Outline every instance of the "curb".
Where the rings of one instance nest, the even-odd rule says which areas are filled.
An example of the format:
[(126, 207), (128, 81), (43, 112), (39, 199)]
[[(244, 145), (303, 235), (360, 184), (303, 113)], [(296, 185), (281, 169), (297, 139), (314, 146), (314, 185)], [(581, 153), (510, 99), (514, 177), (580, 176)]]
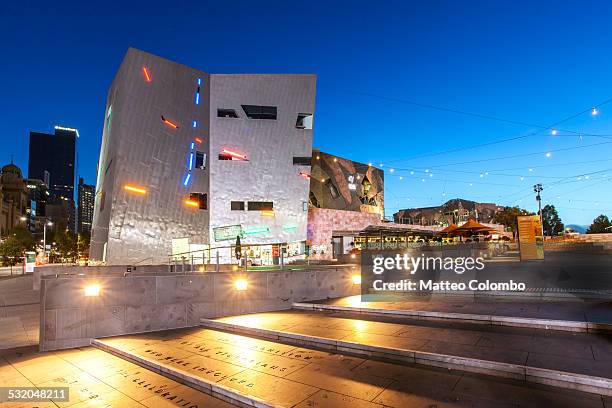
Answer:
[(498, 377), (509, 378), (526, 382), (543, 384), (603, 395), (612, 396), (612, 379), (514, 364), (434, 353), (369, 345), (353, 342), (265, 329), (249, 327), (208, 319), (201, 319), (201, 326), (241, 334), (250, 335), (294, 345), (310, 347), (366, 358), (381, 359), (402, 363), (411, 363), (477, 373)]
[(509, 316), (445, 312), (410, 310), (366, 308), (321, 304), (303, 303), (293, 303), (292, 308), (298, 310), (327, 311), (344, 312), (377, 316), (382, 316), (404, 318), (408, 318), (420, 320), (450, 320), (462, 323), (470, 323), (483, 324), (497, 326), (507, 326), (562, 331), (596, 333), (612, 333), (612, 324), (605, 323), (550, 319), (528, 318)]
[(281, 406), (269, 403), (256, 397), (245, 394), (231, 388), (200, 378), (195, 377), (186, 371), (166, 366), (154, 361), (146, 359), (108, 345), (96, 339), (91, 339), (92, 346), (116, 356), (134, 363), (142, 367), (207, 394), (240, 407), (273, 408), (281, 408)]

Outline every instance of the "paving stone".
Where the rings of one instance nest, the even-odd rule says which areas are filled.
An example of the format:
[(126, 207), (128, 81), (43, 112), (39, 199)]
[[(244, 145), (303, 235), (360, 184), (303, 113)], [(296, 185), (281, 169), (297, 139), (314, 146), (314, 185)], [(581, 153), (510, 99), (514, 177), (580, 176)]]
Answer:
[(366, 401), (340, 394), (324, 390), (320, 390), (300, 403), (294, 408), (344, 408), (348, 407), (355, 408), (383, 408), (382, 405)]

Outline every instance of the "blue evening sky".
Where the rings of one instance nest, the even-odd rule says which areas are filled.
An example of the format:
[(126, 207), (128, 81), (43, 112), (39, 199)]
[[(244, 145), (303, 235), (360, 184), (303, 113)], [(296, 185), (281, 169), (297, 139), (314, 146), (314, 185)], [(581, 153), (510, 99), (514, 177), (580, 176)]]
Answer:
[[(6, 2), (0, 10), (0, 32), (2, 55), (0, 66), (0, 110), (3, 124), (0, 136), (0, 164), (8, 163), (11, 156), (26, 172), (29, 130), (52, 132), (54, 124), (79, 128), (79, 173), (90, 183), (94, 183), (107, 90), (128, 45), (213, 73), (317, 73), (318, 80), (314, 143), (324, 151), (359, 161), (384, 165), (386, 180), (386, 212), (388, 216), (400, 208), (437, 205), (456, 197), (536, 209), (532, 185), (538, 182), (544, 184), (543, 202), (556, 205), (565, 223), (587, 224), (601, 212), (612, 216), (612, 155), (612, 102), (599, 105), (612, 97), (612, 31), (609, 27), (612, 10), (612, 2), (450, 1), (305, 1), (199, 1), (155, 2), (110, 1)], [(411, 102), (520, 122), (516, 124), (416, 105)], [(586, 111), (556, 126), (559, 134), (541, 128)], [(515, 139), (471, 149), (467, 147), (504, 139)], [(591, 115), (589, 109), (598, 105), (598, 115)]]

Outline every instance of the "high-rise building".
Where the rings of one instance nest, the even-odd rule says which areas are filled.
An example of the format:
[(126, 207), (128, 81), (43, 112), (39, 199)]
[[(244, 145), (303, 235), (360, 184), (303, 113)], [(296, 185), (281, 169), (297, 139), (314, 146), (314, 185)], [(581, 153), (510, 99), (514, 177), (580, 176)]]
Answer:
[(28, 208), (26, 217), (28, 218), (28, 227), (32, 232), (36, 232), (38, 224), (37, 220), (40, 221), (40, 217), (44, 217), (46, 214), (46, 203), (49, 197), (48, 186), (44, 181), (36, 179), (27, 179), (28, 197)]
[(113, 264), (139, 262), (167, 262), (170, 254), (196, 247), (230, 247), (240, 235), (244, 244), (274, 244), (303, 245), (306, 239), (312, 130), (316, 84), (316, 75), (238, 74), (210, 74), (134, 49), (129, 49), (108, 92), (97, 180), (90, 258)]
[(78, 191), (78, 216), (77, 229), (78, 233), (86, 232), (90, 232), (92, 224), (94, 207), (95, 191), (95, 186), (91, 185), (85, 184), (83, 178), (79, 178)]
[[(30, 132), (28, 177), (45, 181), (48, 185), (51, 199), (66, 209), (60, 213), (68, 215), (66, 219), (53, 220), (65, 225), (72, 231), (76, 231), (76, 214), (74, 210), (76, 169), (77, 165), (76, 144), (79, 135), (76, 129), (60, 126), (55, 126), (54, 135), (37, 132)], [(58, 200), (68, 201), (62, 204)]]

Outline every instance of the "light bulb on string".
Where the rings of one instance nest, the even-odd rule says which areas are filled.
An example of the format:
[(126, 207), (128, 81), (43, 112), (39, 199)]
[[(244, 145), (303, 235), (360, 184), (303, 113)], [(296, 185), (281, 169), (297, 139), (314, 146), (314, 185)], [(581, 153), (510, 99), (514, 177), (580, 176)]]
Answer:
[(597, 107), (593, 107), (591, 111), (591, 115), (594, 116), (595, 116), (599, 114), (599, 109), (598, 111)]
[(557, 133), (558, 133), (556, 129), (552, 129), (551, 132), (552, 135), (557, 135)]

